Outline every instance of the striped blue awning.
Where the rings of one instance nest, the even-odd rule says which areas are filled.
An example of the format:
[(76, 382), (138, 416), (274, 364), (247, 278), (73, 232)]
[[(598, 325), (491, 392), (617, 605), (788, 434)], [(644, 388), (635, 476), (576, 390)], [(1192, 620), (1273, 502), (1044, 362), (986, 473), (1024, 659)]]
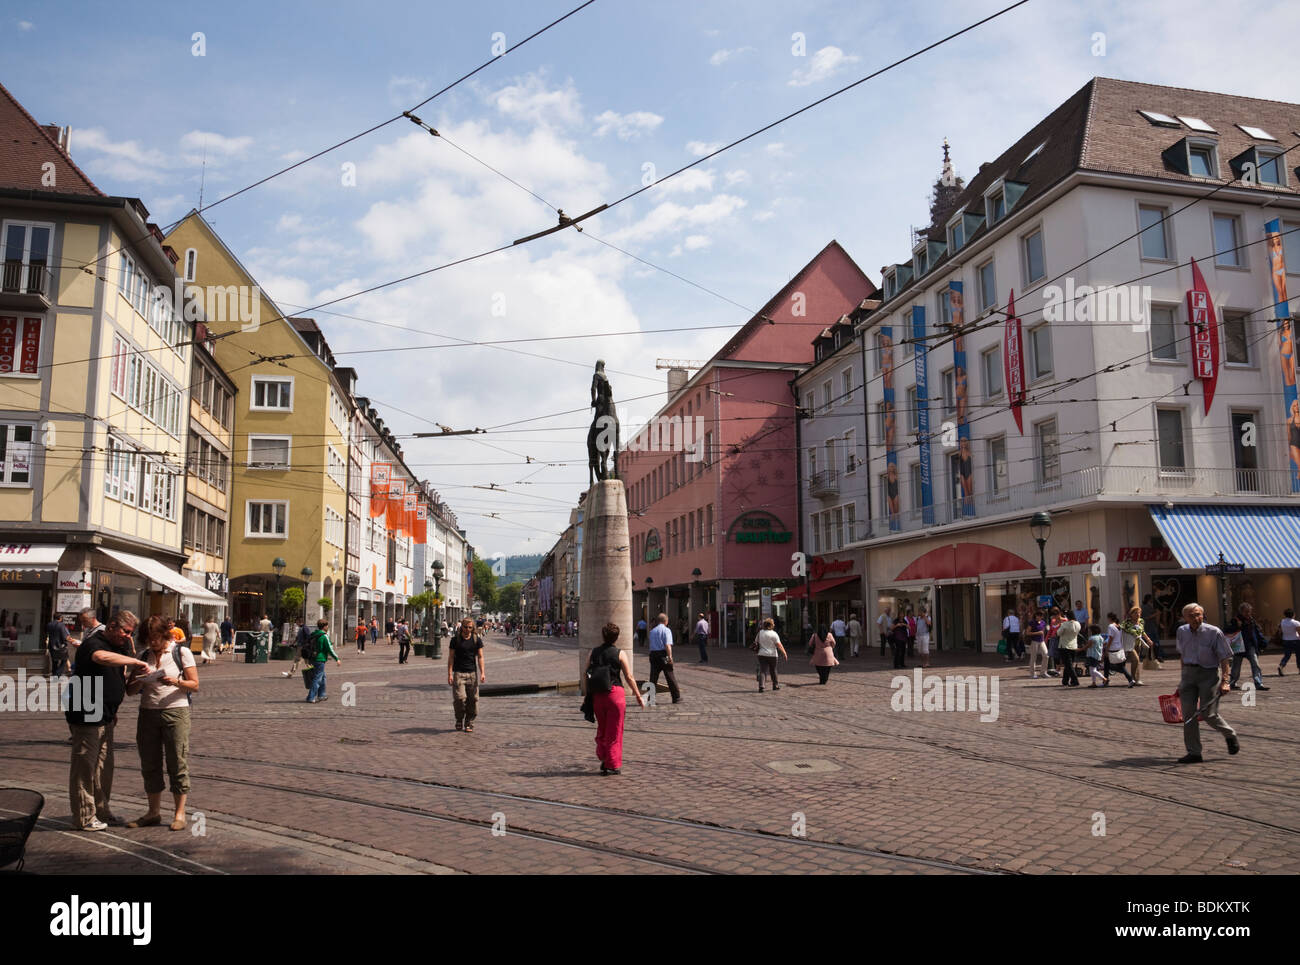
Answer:
[(1174, 556), (1183, 567), (1199, 569), (1216, 563), (1221, 552), (1228, 563), (1242, 563), (1248, 569), (1300, 569), (1300, 506), (1275, 506), (1183, 505), (1167, 508), (1162, 505), (1150, 505), (1149, 509), (1152, 519)]

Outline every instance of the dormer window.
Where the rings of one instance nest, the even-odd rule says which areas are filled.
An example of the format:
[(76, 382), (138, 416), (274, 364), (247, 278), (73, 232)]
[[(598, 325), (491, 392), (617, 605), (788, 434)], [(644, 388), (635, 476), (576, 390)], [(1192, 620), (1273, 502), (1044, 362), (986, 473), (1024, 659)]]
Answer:
[(985, 197), (986, 216), (987, 222), (991, 226), (999, 222), (1006, 215), (1006, 206), (1005, 193), (1000, 179), (993, 189)]
[(1247, 181), (1253, 176), (1254, 183), (1286, 186), (1286, 173), (1281, 151), (1273, 148), (1259, 147), (1252, 147), (1229, 161), (1230, 165), (1235, 176)]
[(1209, 146), (1189, 146), (1188, 150), (1189, 168), (1189, 173), (1196, 177), (1212, 178), (1217, 168), (1214, 158), (1214, 149)]
[(895, 293), (895, 275), (891, 272), (885, 274), (884, 279), (885, 298), (887, 300), (893, 297)]
[(913, 267), (915, 276), (919, 278), (925, 274), (928, 270), (928, 255), (925, 242), (913, 252)]
[(1180, 173), (1194, 177), (1210, 179), (1217, 179), (1219, 175), (1216, 142), (1211, 139), (1187, 137), (1178, 141), (1163, 152), (1162, 156), (1168, 165)]
[(958, 214), (947, 226), (948, 249), (955, 254), (965, 243), (965, 235), (964, 220), (962, 215)]

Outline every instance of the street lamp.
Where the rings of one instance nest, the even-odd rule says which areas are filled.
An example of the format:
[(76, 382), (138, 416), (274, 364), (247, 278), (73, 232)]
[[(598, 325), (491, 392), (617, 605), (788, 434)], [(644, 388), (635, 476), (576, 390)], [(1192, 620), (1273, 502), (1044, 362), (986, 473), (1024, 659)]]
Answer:
[(1050, 513), (1041, 510), (1031, 518), (1030, 525), (1032, 534), (1040, 549), (1040, 568), (1041, 588), (1040, 595), (1044, 596), (1048, 595), (1047, 573), (1045, 561), (1045, 546), (1050, 536), (1052, 523)]
[(308, 588), (313, 571), (310, 567), (304, 566), (300, 573), (304, 583), (303, 593), (304, 597), (303, 610), (303, 624), (306, 625), (306, 612), (307, 594)]
[(434, 589), (434, 585), (431, 580), (426, 579), (424, 586), (426, 597), (426, 602), (424, 627), (425, 629), (424, 638), (427, 643), (429, 639), (429, 631), (431, 627), (432, 593)]
[(282, 558), (276, 557), (272, 564), (272, 568), (276, 576), (276, 590), (275, 605), (276, 621), (275, 626), (280, 628), (282, 621), (281, 592), (281, 578), (287, 564)]
[[(434, 636), (433, 647), (429, 654), (432, 658), (437, 659), (441, 657), (441, 600), (434, 607)], [(431, 568), (434, 584), (435, 595), (440, 597), (440, 583), (442, 578), (444, 566), (440, 560), (435, 559), (431, 564)]]

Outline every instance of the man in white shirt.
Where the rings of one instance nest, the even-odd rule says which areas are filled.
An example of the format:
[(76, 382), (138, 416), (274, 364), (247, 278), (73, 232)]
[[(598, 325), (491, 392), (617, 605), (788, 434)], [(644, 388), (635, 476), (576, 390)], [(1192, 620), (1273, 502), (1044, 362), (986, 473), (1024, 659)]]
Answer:
[(837, 659), (844, 659), (846, 655), (845, 650), (848, 635), (848, 631), (845, 623), (842, 618), (837, 616), (833, 621), (831, 627), (831, 632), (836, 641), (836, 652)]
[(857, 618), (856, 613), (852, 613), (847, 627), (851, 646), (851, 655), (858, 658), (860, 648), (862, 633), (862, 627)]
[(1024, 655), (1024, 649), (1020, 636), (1020, 620), (1013, 607), (1008, 609), (1002, 626), (1008, 646), (1007, 651), (1007, 662), (1012, 662)]
[(1277, 673), (1280, 677), (1284, 675), (1283, 669), (1293, 654), (1297, 656), (1297, 664), (1300, 665), (1300, 622), (1295, 619), (1294, 610), (1289, 608), (1284, 611), (1283, 618), (1280, 622), (1280, 630), (1282, 642), (1285, 652), (1279, 664)]
[(893, 624), (890, 607), (885, 607), (877, 618), (876, 623), (878, 627), (881, 645), (881, 656), (885, 657), (889, 643), (889, 634)]
[(1074, 619), (1080, 623), (1085, 630), (1089, 622), (1087, 609), (1080, 600), (1076, 600), (1073, 615)]
[(694, 629), (694, 637), (700, 653), (700, 659), (699, 663), (708, 663), (707, 643), (710, 630), (709, 625), (703, 613), (699, 613), (697, 623)]

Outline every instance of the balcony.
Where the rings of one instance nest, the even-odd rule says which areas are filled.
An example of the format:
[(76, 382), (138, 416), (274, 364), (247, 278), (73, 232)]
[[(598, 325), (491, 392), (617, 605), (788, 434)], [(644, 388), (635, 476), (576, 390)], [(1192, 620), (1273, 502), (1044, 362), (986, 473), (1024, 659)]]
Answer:
[(25, 264), (20, 261), (6, 261), (0, 274), (0, 306), (21, 311), (44, 311), (50, 307), (49, 289), (50, 283), (50, 273), (44, 264)]
[(1007, 487), (996, 493), (978, 491), (968, 506), (960, 500), (935, 502), (931, 520), (926, 519), (922, 510), (909, 507), (893, 518), (880, 514), (873, 519), (870, 533), (862, 533), (860, 539), (878, 539), (898, 532), (914, 532), (952, 524), (1051, 508), (1091, 498), (1101, 502), (1163, 502), (1174, 498), (1183, 503), (1201, 500), (1286, 498), (1300, 500), (1300, 494), (1292, 493), (1290, 470), (1228, 469), (1175, 469), (1157, 467), (1093, 466), (1062, 474), (1059, 479), (1047, 482), (1035, 481)]
[(825, 470), (813, 474), (809, 481), (809, 489), (812, 496), (820, 498), (827, 498), (838, 497), (840, 491), (839, 480), (839, 474), (837, 470)]

